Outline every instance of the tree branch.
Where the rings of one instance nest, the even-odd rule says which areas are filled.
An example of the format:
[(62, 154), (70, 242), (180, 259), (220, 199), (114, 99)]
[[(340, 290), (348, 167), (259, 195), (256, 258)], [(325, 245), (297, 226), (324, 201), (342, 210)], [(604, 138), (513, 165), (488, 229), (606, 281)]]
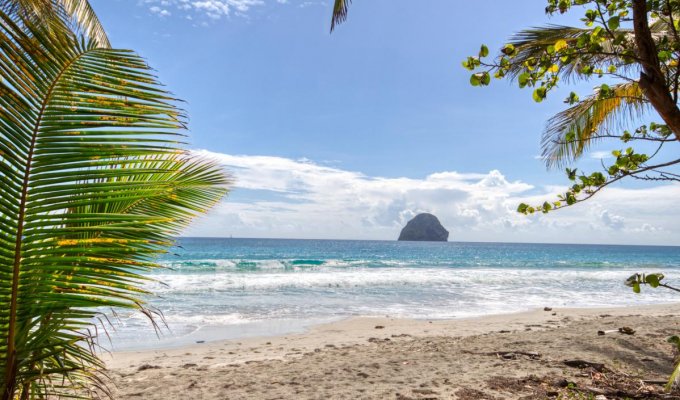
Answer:
[(602, 25), (611, 38), (615, 40), (617, 38), (616, 37), (612, 31), (610, 30), (606, 20), (602, 12), (601, 7), (599, 2), (596, 2), (596, 5), (597, 9)]
[(600, 191), (606, 187), (626, 177), (631, 177), (635, 178), (636, 176), (645, 172), (652, 171), (657, 169), (666, 167), (678, 164), (680, 164), (680, 158), (675, 160), (660, 164), (646, 167), (630, 172), (619, 175), (592, 190), (587, 193), (587, 196), (576, 200), (572, 204), (559, 206), (554, 208), (554, 210), (572, 206), (581, 202), (588, 200)]
[(656, 44), (653, 38), (649, 25), (646, 0), (633, 0), (633, 24), (638, 57), (642, 66), (639, 83), (643, 92), (666, 123), (673, 132), (677, 140), (680, 140), (680, 110), (671, 95), (666, 83), (666, 78), (661, 69), (660, 62), (658, 57)]
[[(624, 136), (621, 135), (603, 134), (597, 134), (599, 135), (594, 135), (587, 138), (576, 138), (573, 140), (564, 140), (566, 141), (554, 140), (550, 142), (557, 145), (564, 145), (580, 143), (589, 142), (593, 140), (604, 139), (620, 139)], [(676, 139), (668, 139), (648, 137), (635, 136), (631, 136), (629, 141), (636, 141), (640, 140), (644, 141), (665, 143), (670, 142), (676, 142)]]
[(676, 182), (680, 182), (680, 178), (667, 176), (663, 173), (658, 176), (652, 176), (648, 175), (642, 176), (637, 176), (633, 175), (632, 178), (637, 180), (650, 181), (660, 181), (669, 182), (667, 181)]

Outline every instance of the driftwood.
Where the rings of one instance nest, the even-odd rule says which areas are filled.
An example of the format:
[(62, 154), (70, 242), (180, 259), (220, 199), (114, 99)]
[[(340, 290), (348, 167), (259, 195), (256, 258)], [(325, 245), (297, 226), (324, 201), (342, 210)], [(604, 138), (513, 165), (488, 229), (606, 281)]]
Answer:
[(519, 356), (525, 356), (533, 360), (539, 359), (543, 356), (541, 354), (536, 352), (514, 351), (503, 351), (485, 352), (481, 352), (463, 351), (463, 353), (470, 354), (492, 356), (496, 356), (500, 358), (507, 359), (515, 359)]
[(643, 383), (653, 385), (666, 385), (668, 381), (666, 380), (642, 380)]
[(566, 360), (562, 363), (570, 367), (582, 369), (587, 368), (592, 368), (598, 372), (602, 372), (606, 370), (605, 365), (602, 363), (591, 362), (583, 360), (577, 359), (575, 360)]
[(611, 333), (620, 333), (630, 335), (634, 335), (636, 331), (629, 327), (621, 327), (621, 328), (609, 330), (599, 330), (597, 333), (599, 336)]

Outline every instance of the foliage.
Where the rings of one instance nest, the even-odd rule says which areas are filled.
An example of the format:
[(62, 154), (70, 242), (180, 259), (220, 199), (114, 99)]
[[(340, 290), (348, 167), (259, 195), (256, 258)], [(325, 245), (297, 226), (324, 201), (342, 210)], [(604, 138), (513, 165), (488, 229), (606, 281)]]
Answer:
[[(661, 181), (680, 181), (680, 176), (668, 168), (679, 163), (680, 159), (656, 161), (661, 149), (666, 144), (680, 139), (680, 110), (677, 106), (679, 80), (680, 37), (678, 33), (680, 17), (680, 1), (567, 0), (549, 0), (546, 9), (547, 14), (568, 12), (576, 6), (583, 6), (583, 27), (549, 26), (521, 31), (502, 47), (497, 56), (489, 61), (489, 47), (482, 45), (477, 55), (468, 57), (462, 65), (473, 72), (470, 82), (474, 86), (488, 86), (492, 78), (514, 80), (520, 88), (530, 88), (535, 102), (542, 102), (561, 82), (599, 80), (593, 92), (583, 98), (573, 91), (565, 100), (569, 107), (549, 120), (542, 139), (543, 158), (549, 167), (560, 166), (578, 159), (593, 143), (603, 139), (618, 139), (624, 147), (611, 153), (615, 160), (611, 165), (603, 165), (603, 170), (589, 173), (567, 168), (566, 173), (572, 184), (557, 200), (534, 206), (522, 204), (517, 208), (520, 213), (546, 212), (575, 204), (588, 199), (605, 187), (624, 178)], [(640, 125), (633, 129), (625, 129), (651, 110), (657, 111), (663, 122)], [(643, 153), (634, 146), (644, 142), (656, 145), (652, 154)]]
[(352, 0), (334, 0), (333, 13), (331, 24), (331, 33), (337, 25), (343, 22), (347, 19), (348, 7)]
[(64, 5), (69, 2), (53, 1), (51, 18), (9, 0), (0, 0), (0, 262), (0, 399), (56, 397), (91, 397), (86, 390), (92, 387), (108, 392), (98, 369), (103, 366), (97, 355), (95, 321), (102, 307), (134, 308), (150, 316), (153, 312), (145, 307), (143, 283), (149, 279), (144, 273), (160, 266), (154, 262), (191, 218), (207, 210), (225, 194), (228, 179), (217, 164), (194, 156), (183, 148), (184, 113), (175, 105), (176, 100), (162, 88), (143, 59), (131, 51), (103, 48), (95, 33), (72, 18), (73, 12)]
[(674, 290), (678, 290), (662, 282), (665, 277), (662, 273), (642, 274), (636, 273), (627, 279), (625, 283), (627, 287), (628, 286), (632, 288), (635, 293), (641, 293), (641, 285), (648, 285), (653, 288), (661, 287), (665, 287)]
[(107, 35), (102, 25), (88, 0), (16, 0), (12, 1), (5, 1), (5, 5), (13, 8), (10, 12), (21, 12), (27, 15), (32, 15), (48, 23), (49, 19), (58, 18), (57, 13), (64, 12), (76, 21), (76, 27), (81, 30), (100, 47), (110, 47), (110, 43)]

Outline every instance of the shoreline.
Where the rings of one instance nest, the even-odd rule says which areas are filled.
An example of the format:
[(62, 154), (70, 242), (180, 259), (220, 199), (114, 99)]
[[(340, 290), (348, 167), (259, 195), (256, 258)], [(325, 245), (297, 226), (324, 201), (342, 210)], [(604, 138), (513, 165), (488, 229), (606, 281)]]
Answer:
[[(256, 342), (266, 339), (311, 334), (315, 329), (337, 325), (337, 329), (352, 331), (356, 329), (354, 321), (367, 320), (372, 320), (378, 325), (387, 321), (399, 321), (408, 325), (408, 329), (412, 329), (412, 325), (428, 323), (447, 325), (469, 320), (480, 321), (482, 325), (487, 326), (488, 322), (497, 320), (504, 321), (514, 316), (528, 316), (541, 314), (543, 308), (534, 308), (529, 310), (448, 318), (417, 318), (364, 315), (357, 315), (302, 319), (260, 320), (226, 326), (214, 325), (203, 326), (183, 335), (162, 337), (156, 341), (134, 346), (124, 345), (119, 349), (115, 348), (115, 336), (110, 353), (114, 354), (143, 353), (179, 349), (196, 346), (201, 347), (217, 343), (252, 341)], [(594, 313), (610, 312), (614, 310), (643, 309), (649, 308), (654, 309), (675, 304), (675, 302), (635, 305), (621, 305), (602, 307), (555, 307), (563, 312), (580, 315), (590, 315), (589, 309)], [(150, 330), (149, 339), (154, 340)], [(274, 333), (267, 335), (267, 331)]]
[[(437, 327), (445, 326), (448, 332), (454, 332), (458, 335), (466, 336), (493, 332), (495, 325), (511, 322), (521, 323), (526, 318), (529, 323), (538, 322), (538, 318), (546, 312), (543, 308), (534, 308), (529, 310), (451, 318), (416, 318), (381, 316), (347, 316), (306, 319), (289, 319), (269, 321), (256, 321), (244, 324), (238, 324), (232, 327), (212, 326), (201, 327), (187, 334), (176, 337), (169, 336), (165, 339), (158, 340), (155, 336), (149, 334), (149, 340), (157, 342), (157, 345), (142, 346), (131, 348), (112, 349), (109, 354), (132, 354), (147, 355), (147, 353), (166, 352), (176, 350), (198, 348), (214, 345), (251, 342), (255, 343), (271, 341), (271, 339), (301, 337), (329, 331), (333, 332), (340, 331), (351, 336), (361, 332), (362, 336), (370, 331), (370, 322), (378, 325), (390, 323), (393, 328), (401, 326), (408, 330), (414, 330), (425, 336), (431, 333), (435, 334), (442, 333)], [(563, 316), (572, 317), (584, 317), (606, 313), (614, 315), (627, 315), (634, 310), (641, 312), (648, 310), (656, 311), (677, 305), (680, 313), (680, 301), (677, 302), (599, 307), (555, 307), (552, 312), (560, 311)], [(263, 325), (272, 324), (275, 334), (264, 334), (262, 328), (255, 329), (240, 336), (230, 337), (235, 329), (246, 327), (245, 331), (250, 331), (250, 325)], [(219, 331), (226, 328), (230, 333), (222, 337)], [(470, 329), (469, 325), (480, 325), (479, 329)], [(424, 324), (429, 324), (430, 330)], [(282, 324), (288, 328), (281, 328)], [(201, 332), (208, 332), (204, 336)], [(457, 323), (463, 323), (460, 327)]]
[[(507, 375), (554, 374), (565, 369), (556, 359), (568, 356), (609, 364), (618, 363), (630, 341), (646, 341), (634, 347), (653, 346), (655, 353), (643, 356), (656, 361), (646, 373), (659, 381), (672, 365), (673, 353), (665, 338), (680, 330), (680, 303), (658, 305), (597, 308), (557, 308), (547, 311), (541, 309), (517, 313), (443, 320), (418, 320), (383, 317), (356, 317), (314, 326), (301, 333), (206, 342), (174, 348), (115, 352), (103, 356), (116, 387), (115, 398), (132, 398), (136, 394), (147, 398), (172, 399), (189, 390), (195, 390), (198, 398), (318, 398), (311, 389), (323, 384), (331, 398), (382, 398), (389, 393), (392, 398), (399, 394), (411, 398), (421, 392), (402, 393), (411, 381), (427, 378), (424, 387), (435, 385), (442, 391), (437, 375), (454, 374), (456, 380), (446, 398), (467, 398), (455, 395), (456, 390), (478, 390), (499, 371)], [(507, 363), (487, 356), (498, 351), (542, 354), (540, 362), (525, 359), (507, 360), (520, 363), (510, 370), (504, 368)], [(438, 343), (437, 347), (455, 349), (455, 351), (433, 352), (430, 358), (421, 359), (429, 343)], [(611, 332), (625, 324), (639, 332), (630, 336)], [(476, 354), (465, 358), (464, 368), (453, 373), (451, 367), (461, 362), (461, 353)], [(387, 369), (392, 371), (371, 384), (363, 380)], [(593, 343), (610, 346), (609, 350), (591, 355)], [(429, 363), (429, 367), (405, 371), (412, 360), (418, 364)], [(288, 374), (295, 379), (282, 382), (279, 376)], [(347, 376), (343, 382), (333, 381), (338, 374)], [(566, 343), (573, 344), (582, 340), (582, 345), (563, 348)], [(234, 378), (234, 384), (225, 386), (224, 380)], [(633, 367), (640, 369), (646, 365), (635, 362)], [(600, 330), (610, 332), (602, 336), (596, 333)]]

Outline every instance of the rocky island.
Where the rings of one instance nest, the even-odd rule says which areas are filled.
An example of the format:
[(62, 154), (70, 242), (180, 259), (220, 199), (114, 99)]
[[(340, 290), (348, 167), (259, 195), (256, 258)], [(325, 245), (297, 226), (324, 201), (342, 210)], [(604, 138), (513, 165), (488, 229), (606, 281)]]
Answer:
[(428, 213), (420, 213), (408, 222), (406, 226), (402, 230), (398, 239), (400, 241), (440, 241), (447, 242), (450, 233), (443, 227), (437, 217)]

